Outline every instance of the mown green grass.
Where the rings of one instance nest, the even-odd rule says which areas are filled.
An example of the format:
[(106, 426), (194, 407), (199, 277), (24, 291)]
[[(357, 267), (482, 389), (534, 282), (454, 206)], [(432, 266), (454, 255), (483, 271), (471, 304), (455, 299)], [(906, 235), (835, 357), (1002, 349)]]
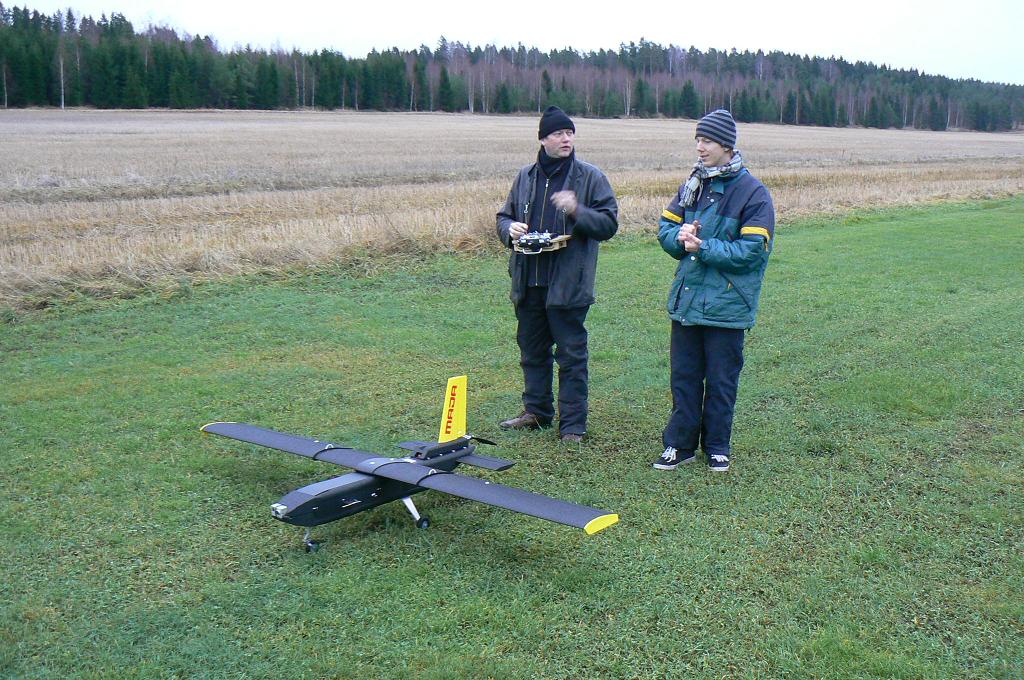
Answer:
[[(1015, 678), (1024, 674), (1024, 387), (1019, 331), (1024, 325), (1024, 200), (1015, 200), (806, 222), (779, 228), (757, 327), (749, 335), (729, 474), (715, 476), (699, 465), (664, 474), (650, 469), (668, 407), (668, 323), (662, 307), (674, 265), (650, 236), (613, 239), (600, 256), (599, 303), (591, 310), (591, 421), (589, 441), (580, 449), (560, 447), (553, 432), (500, 434), (496, 422), (518, 411), (521, 386), (504, 258), (446, 257), (363, 279), (326, 272), (202, 285), (128, 301), (83, 303), (16, 318), (0, 327), (0, 495), (4, 508), (0, 531), (0, 675), (11, 677), (268, 677), (569, 678), (754, 677)], [(619, 512), (622, 522), (596, 536), (435, 493), (417, 497), (433, 526), (419, 531), (398, 503), (316, 529), (326, 547), (314, 556), (301, 551), (300, 530), (271, 520), (267, 506), (291, 489), (344, 471), (273, 451), (199, 435), (198, 426), (215, 419), (241, 420), (392, 453), (395, 441), (433, 436), (445, 379), (469, 373), (471, 431), (501, 440), (496, 454), (518, 461), (501, 482)]]

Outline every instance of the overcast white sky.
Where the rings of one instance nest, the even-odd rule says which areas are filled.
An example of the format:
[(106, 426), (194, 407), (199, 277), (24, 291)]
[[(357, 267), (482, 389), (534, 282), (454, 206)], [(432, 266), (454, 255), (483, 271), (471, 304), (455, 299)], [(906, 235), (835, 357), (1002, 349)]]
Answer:
[(257, 0), (237, 4), (210, 0), (8, 0), (5, 6), (24, 6), (48, 14), (70, 7), (81, 17), (121, 12), (140, 32), (149, 24), (164, 25), (190, 35), (210, 35), (223, 50), (250, 44), (254, 47), (312, 50), (335, 49), (350, 57), (364, 57), (371, 49), (436, 47), (439, 37), (472, 45), (535, 46), (545, 51), (570, 46), (578, 50), (617, 49), (620, 44), (645, 39), (667, 46), (772, 51), (822, 56), (836, 56), (953, 77), (1024, 85), (1024, 0), (857, 0), (842, 2), (791, 0), (729, 0), (713, 3), (654, 0), (628, 0), (624, 2), (561, 2), (526, 0), (496, 3), (485, 0), (435, 2), (404, 0), (324, 0), (288, 2)]

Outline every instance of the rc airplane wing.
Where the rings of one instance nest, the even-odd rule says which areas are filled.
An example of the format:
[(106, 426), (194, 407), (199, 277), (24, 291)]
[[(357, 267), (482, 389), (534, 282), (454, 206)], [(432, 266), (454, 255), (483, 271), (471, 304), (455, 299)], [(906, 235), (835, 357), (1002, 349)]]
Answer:
[(348, 467), (354, 468), (367, 459), (378, 458), (378, 454), (361, 451), (316, 439), (283, 433), (244, 423), (232, 422), (215, 422), (202, 426), (201, 431), (302, 456), (316, 460), (323, 460)]
[(410, 495), (430, 489), (581, 529), (590, 535), (616, 523), (619, 515), (453, 472), (458, 465), (465, 464), (496, 471), (511, 468), (511, 461), (475, 454), (474, 440), (487, 442), (466, 433), (467, 377), (459, 376), (448, 381), (444, 399), (437, 442), (403, 442), (399, 446), (412, 452), (411, 456), (400, 458), (387, 457), (317, 439), (287, 434), (243, 423), (217, 422), (203, 426), (202, 431), (351, 468), (355, 472), (312, 484), (289, 493), (271, 507), (273, 516), (279, 520), (307, 528), (305, 542), (308, 551), (319, 545), (309, 540), (309, 528), (383, 504), (401, 498), (420, 528), (428, 526), (430, 520), (419, 515)]
[(618, 515), (594, 508), (576, 504), (473, 477), (456, 474), (439, 474), (420, 481), (419, 485), (428, 488), (557, 523), (582, 529), (588, 534), (593, 534), (618, 522)]

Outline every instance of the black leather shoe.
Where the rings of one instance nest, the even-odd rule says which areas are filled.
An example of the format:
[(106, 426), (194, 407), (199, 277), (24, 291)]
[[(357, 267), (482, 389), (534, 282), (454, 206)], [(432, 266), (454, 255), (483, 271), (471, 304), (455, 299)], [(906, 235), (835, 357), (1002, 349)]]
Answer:
[(503, 421), (499, 424), (501, 429), (538, 429), (550, 423), (543, 422), (538, 416), (527, 411), (523, 411), (518, 417)]

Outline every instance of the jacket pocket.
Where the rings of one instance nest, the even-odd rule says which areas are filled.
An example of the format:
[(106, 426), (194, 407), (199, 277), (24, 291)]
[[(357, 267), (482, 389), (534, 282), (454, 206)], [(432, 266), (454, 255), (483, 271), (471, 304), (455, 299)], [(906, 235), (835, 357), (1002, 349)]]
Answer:
[(740, 298), (746, 306), (748, 310), (752, 311), (753, 307), (748, 297), (741, 288), (737, 286), (733, 279), (728, 276), (723, 274), (724, 277), (727, 283), (727, 290), (733, 290)]
[(736, 323), (745, 321), (750, 315), (751, 310), (742, 293), (723, 276), (717, 294), (708, 298), (705, 305), (704, 314), (706, 320), (719, 323)]
[(683, 289), (682, 278), (676, 275), (669, 292), (667, 303), (667, 310), (670, 315), (679, 312), (681, 294)]

